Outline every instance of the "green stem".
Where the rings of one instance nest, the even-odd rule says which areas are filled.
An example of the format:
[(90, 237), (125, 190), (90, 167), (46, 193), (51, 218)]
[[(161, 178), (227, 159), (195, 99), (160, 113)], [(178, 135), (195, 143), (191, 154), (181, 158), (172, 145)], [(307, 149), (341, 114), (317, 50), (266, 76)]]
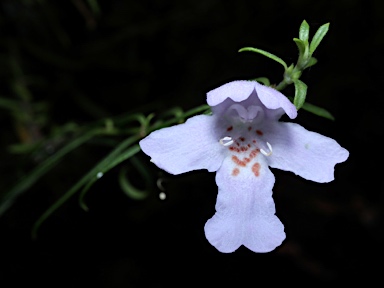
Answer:
[(286, 88), (288, 84), (287, 83), (285, 80), (283, 80), (274, 88), (279, 91), (280, 91)]

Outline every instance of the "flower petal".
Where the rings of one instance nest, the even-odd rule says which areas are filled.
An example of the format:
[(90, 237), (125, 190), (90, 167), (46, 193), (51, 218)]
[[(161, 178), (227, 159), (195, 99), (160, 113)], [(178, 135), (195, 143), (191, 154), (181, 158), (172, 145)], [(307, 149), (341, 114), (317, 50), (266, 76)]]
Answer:
[(219, 188), (216, 205), (216, 213), (205, 225), (205, 235), (209, 242), (221, 252), (229, 253), (234, 251), (242, 245), (255, 252), (268, 252), (273, 250), (282, 243), (285, 238), (284, 227), (275, 214), (275, 206), (272, 197), (272, 190), (274, 182), (274, 177), (268, 167), (263, 155), (260, 155), (255, 158), (255, 162), (250, 162), (245, 165), (238, 165), (238, 160), (227, 156), (216, 176), (216, 182)]
[(261, 102), (269, 109), (277, 109), (282, 108), (287, 115), (292, 119), (297, 117), (297, 111), (296, 107), (292, 104), (290, 100), (280, 92), (273, 88), (259, 84), (257, 81), (255, 87), (258, 96)]
[[(231, 99), (235, 102), (240, 102), (248, 99), (252, 93), (252, 92), (256, 91), (257, 96), (263, 105), (267, 108), (273, 110), (277, 109), (282, 108), (285, 113), (292, 119), (297, 116), (297, 111), (295, 107), (289, 100), (289, 99), (280, 92), (275, 89), (261, 84), (255, 81), (238, 80), (227, 83), (207, 93), (207, 102), (211, 107), (219, 105), (227, 99)], [(282, 114), (284, 113), (279, 113), (279, 118)]]
[(216, 135), (215, 127), (217, 120), (215, 116), (199, 115), (188, 119), (185, 123), (170, 127), (157, 130), (153, 132), (139, 142), (141, 149), (153, 159), (150, 160), (160, 168), (172, 174), (179, 174), (194, 170), (202, 169), (206, 169), (211, 172), (217, 171), (221, 165), (224, 158), (225, 152), (224, 146), (219, 143), (219, 136)]
[(207, 103), (211, 106), (215, 106), (221, 103), (228, 98), (232, 99), (235, 102), (240, 102), (246, 100), (251, 94), (254, 90), (256, 81), (237, 80), (239, 81), (232, 81), (212, 90), (207, 93)]
[(338, 163), (344, 162), (349, 157), (349, 152), (338, 144), (335, 140), (317, 133), (309, 131), (297, 124), (293, 123), (276, 122), (270, 125), (268, 129), (264, 129), (264, 139), (272, 145), (273, 149), (273, 155), (268, 158), (269, 166), (275, 168), (292, 172), (308, 180), (316, 181), (320, 183), (329, 182), (334, 179), (334, 166)]

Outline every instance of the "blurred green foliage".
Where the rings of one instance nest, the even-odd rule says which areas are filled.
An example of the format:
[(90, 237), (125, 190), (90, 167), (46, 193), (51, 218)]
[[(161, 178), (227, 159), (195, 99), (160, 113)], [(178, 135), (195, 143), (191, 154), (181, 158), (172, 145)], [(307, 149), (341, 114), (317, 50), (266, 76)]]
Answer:
[[(126, 7), (122, 2), (105, 3), (102, 10), (96, 0), (75, 0), (62, 2), (40, 1), (3, 1), (2, 6), (2, 37), (0, 43), (2, 51), (0, 55), (2, 84), (0, 92), (0, 107), (4, 118), (2, 146), (3, 168), (8, 171), (3, 176), (0, 194), (0, 216), (7, 212), (21, 194), (27, 191), (43, 178), (56, 173), (74, 174), (72, 178), (80, 178), (74, 184), (66, 183), (62, 192), (53, 197), (55, 201), (36, 222), (33, 232), (34, 236), (40, 224), (73, 195), (81, 190), (80, 203), (85, 210), (84, 194), (106, 172), (130, 158), (140, 150), (136, 142), (153, 130), (184, 121), (186, 117), (206, 111), (208, 107), (204, 105), (185, 112), (180, 108), (169, 108), (167, 103), (148, 95), (151, 64), (140, 58), (141, 48), (148, 49), (138, 36), (147, 35), (151, 37), (159, 28), (156, 22), (143, 27), (140, 19), (135, 19), (136, 25), (123, 25), (124, 17), (135, 17), (135, 9), (147, 9), (141, 5), (122, 12), (119, 6)], [(134, 196), (135, 187), (129, 184), (120, 172), (119, 183), (127, 195)], [(74, 164), (76, 169), (69, 164), (63, 164), (66, 168), (56, 171), (54, 167), (73, 155), (81, 155)], [(90, 155), (91, 149), (99, 149), (100, 154)], [(52, 191), (63, 184), (52, 182)], [(149, 111), (159, 111), (159, 115), (149, 114)], [(143, 165), (134, 159), (136, 168)], [(145, 173), (144, 166), (137, 170)], [(144, 179), (150, 181), (148, 172)], [(137, 78), (129, 81), (123, 78)], [(143, 195), (147, 195), (149, 191), (143, 191)]]

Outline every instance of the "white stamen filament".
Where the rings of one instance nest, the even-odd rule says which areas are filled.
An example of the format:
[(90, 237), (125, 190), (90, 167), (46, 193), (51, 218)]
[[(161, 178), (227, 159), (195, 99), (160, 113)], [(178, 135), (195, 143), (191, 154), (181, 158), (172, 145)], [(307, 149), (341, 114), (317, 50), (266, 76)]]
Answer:
[(229, 146), (233, 144), (234, 142), (232, 138), (228, 136), (225, 137), (219, 140), (220, 144), (222, 144), (224, 146)]
[(260, 149), (260, 151), (263, 155), (268, 156), (272, 155), (273, 152), (272, 147), (269, 142), (266, 142), (267, 146), (268, 146), (269, 152), (267, 152), (263, 149)]

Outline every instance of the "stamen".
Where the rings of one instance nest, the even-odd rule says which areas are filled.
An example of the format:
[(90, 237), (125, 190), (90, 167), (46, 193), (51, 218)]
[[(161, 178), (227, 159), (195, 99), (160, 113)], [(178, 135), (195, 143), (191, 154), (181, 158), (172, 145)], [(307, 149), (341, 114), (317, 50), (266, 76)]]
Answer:
[(220, 144), (222, 144), (224, 146), (229, 146), (233, 144), (234, 142), (232, 138), (228, 136), (225, 137), (219, 140)]
[(272, 155), (273, 152), (272, 147), (269, 142), (266, 142), (267, 147), (268, 145), (269, 152), (266, 152), (264, 149), (260, 149), (260, 151), (263, 155), (268, 156)]

